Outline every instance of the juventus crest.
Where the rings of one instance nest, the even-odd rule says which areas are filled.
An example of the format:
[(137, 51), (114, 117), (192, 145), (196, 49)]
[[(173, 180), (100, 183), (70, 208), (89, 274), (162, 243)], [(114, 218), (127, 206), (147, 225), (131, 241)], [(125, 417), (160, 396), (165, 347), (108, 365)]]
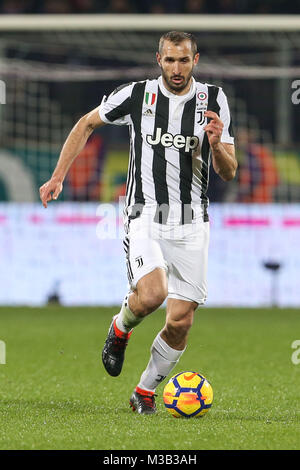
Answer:
[(205, 118), (204, 114), (207, 109), (207, 94), (204, 92), (199, 92), (197, 95), (197, 102), (196, 109), (197, 119), (197, 123), (200, 125), (204, 124)]
[(143, 262), (143, 258), (141, 256), (137, 256), (139, 257), (135, 258), (135, 260), (137, 264), (138, 269), (139, 268), (142, 267), (144, 263)]
[(204, 114), (205, 110), (206, 112), (206, 106), (205, 108), (201, 108), (196, 110), (197, 114), (197, 123), (200, 125), (204, 124), (205, 119)]

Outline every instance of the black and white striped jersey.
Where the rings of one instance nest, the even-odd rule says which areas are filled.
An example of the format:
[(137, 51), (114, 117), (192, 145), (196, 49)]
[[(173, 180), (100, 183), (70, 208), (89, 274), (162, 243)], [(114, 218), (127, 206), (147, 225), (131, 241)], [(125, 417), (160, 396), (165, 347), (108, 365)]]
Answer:
[(166, 223), (169, 209), (179, 208), (183, 216), (180, 223), (188, 223), (193, 216), (194, 209), (200, 206), (205, 212), (208, 204), (207, 192), (210, 162), (210, 146), (204, 130), (207, 120), (203, 115), (206, 110), (214, 111), (219, 115), (224, 125), (221, 142), (234, 143), (230, 113), (226, 96), (221, 88), (213, 85), (197, 82), (192, 78), (192, 85), (188, 93), (182, 96), (171, 93), (164, 86), (162, 76), (157, 79), (134, 82), (121, 86), (104, 99), (99, 107), (99, 114), (102, 122), (119, 125), (128, 125), (130, 129), (130, 157), (128, 170), (125, 209), (125, 213), (128, 218), (135, 218), (146, 208), (153, 208), (154, 212), (163, 206), (165, 210), (157, 212), (157, 222)]

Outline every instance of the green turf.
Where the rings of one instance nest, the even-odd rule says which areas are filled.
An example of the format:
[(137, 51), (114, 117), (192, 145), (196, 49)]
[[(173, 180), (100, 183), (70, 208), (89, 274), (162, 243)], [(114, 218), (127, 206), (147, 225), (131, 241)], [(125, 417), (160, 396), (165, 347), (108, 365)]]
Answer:
[(213, 407), (203, 419), (176, 419), (169, 415), (162, 402), (162, 385), (158, 390), (158, 413), (153, 416), (140, 416), (130, 410), (128, 400), (147, 362), (151, 343), (164, 321), (164, 311), (155, 312), (137, 327), (130, 341), (122, 374), (116, 379), (105, 374), (100, 358), (100, 353), (114, 309), (49, 307), (44, 309), (32, 308), (0, 308), (0, 339), (6, 342), (7, 363), (0, 366), (0, 449), (63, 449), (142, 450), (249, 449), (300, 449), (300, 408), (299, 401), (300, 365), (294, 365), (291, 360), (293, 340), (300, 339), (300, 312), (292, 309), (259, 309), (199, 309), (189, 339), (189, 345), (174, 373), (183, 370), (194, 370), (204, 373), (212, 383), (215, 395)]

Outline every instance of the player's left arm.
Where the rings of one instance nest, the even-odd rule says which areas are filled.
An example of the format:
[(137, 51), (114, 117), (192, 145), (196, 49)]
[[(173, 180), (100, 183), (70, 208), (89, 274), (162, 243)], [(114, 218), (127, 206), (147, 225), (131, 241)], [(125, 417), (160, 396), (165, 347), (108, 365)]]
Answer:
[(221, 141), (224, 125), (217, 113), (210, 111), (206, 111), (205, 116), (210, 119), (210, 122), (206, 125), (204, 129), (207, 135), (212, 153), (212, 161), (213, 167), (217, 174), (225, 181), (229, 181), (235, 177), (236, 172), (238, 165), (235, 155), (235, 149), (234, 144), (226, 143)]

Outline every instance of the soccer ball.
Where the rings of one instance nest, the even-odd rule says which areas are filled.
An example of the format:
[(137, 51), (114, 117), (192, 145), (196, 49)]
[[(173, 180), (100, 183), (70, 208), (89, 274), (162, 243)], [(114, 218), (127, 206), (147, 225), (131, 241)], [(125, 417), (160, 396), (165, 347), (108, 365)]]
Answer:
[(197, 372), (187, 371), (176, 374), (171, 378), (166, 385), (163, 392), (163, 398), (165, 406), (170, 413), (175, 417), (184, 417), (188, 418), (195, 417), (202, 417), (208, 412), (212, 405), (213, 397), (213, 390), (211, 385), (205, 377)]

